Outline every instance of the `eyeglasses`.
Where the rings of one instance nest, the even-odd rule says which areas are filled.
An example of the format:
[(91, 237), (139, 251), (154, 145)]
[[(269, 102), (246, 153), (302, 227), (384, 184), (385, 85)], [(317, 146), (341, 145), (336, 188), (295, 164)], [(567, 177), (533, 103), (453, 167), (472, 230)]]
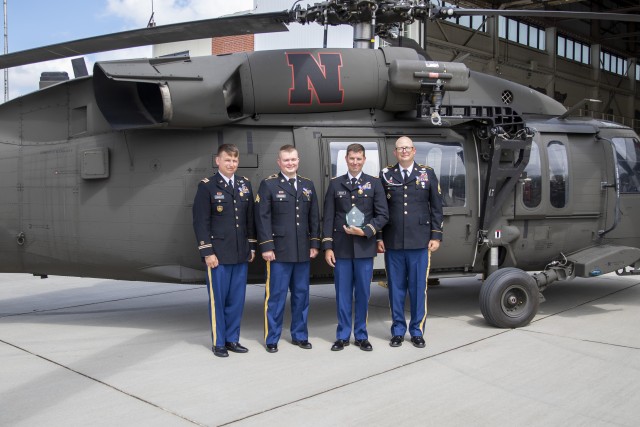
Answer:
[(398, 152), (410, 152), (415, 148), (413, 147), (397, 147), (394, 149)]

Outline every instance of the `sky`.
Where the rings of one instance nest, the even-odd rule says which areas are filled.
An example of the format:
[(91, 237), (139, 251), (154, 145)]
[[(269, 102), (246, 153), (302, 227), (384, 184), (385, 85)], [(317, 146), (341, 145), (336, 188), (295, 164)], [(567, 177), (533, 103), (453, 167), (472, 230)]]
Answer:
[[(212, 18), (240, 11), (247, 11), (253, 9), (253, 0), (54, 0), (7, 0), (8, 51), (14, 52), (73, 40), (146, 27), (150, 17), (153, 3), (154, 19), (157, 26), (187, 21)], [(71, 58), (63, 59), (9, 69), (9, 98), (12, 99), (38, 89), (40, 73), (44, 71), (66, 71), (73, 78)], [(151, 46), (90, 55), (85, 58), (88, 70), (91, 70), (95, 61), (127, 58), (146, 57), (151, 56)], [(4, 82), (4, 74), (0, 72), (0, 77)], [(1, 94), (0, 103), (5, 98)]]

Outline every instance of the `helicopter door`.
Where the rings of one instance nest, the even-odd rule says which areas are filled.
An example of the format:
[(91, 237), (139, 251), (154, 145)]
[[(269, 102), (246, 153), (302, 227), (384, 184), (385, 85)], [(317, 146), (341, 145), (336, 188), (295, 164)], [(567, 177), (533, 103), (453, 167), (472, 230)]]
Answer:
[[(637, 217), (634, 213), (640, 211), (640, 142), (635, 135), (619, 135), (608, 137), (615, 149), (615, 159), (613, 155), (613, 148), (605, 146), (608, 167), (607, 180), (602, 180), (607, 182), (605, 219), (602, 224), (605, 239), (615, 239), (617, 243), (632, 246), (639, 246), (640, 232)], [(614, 184), (618, 180), (619, 195), (617, 194)]]
[[(432, 167), (438, 179), (443, 198), (444, 210), (443, 243), (440, 248), (433, 256), (433, 265), (434, 271), (442, 269), (459, 272), (469, 272), (472, 268), (476, 247), (478, 201), (476, 192), (472, 190), (478, 186), (477, 165), (477, 158), (472, 138), (468, 138), (469, 142), (460, 138), (459, 134), (452, 132), (446, 135), (431, 136), (423, 135), (411, 136), (416, 150), (415, 162)], [(387, 152), (390, 163), (395, 164), (394, 148), (397, 137), (389, 137), (386, 142)]]
[(532, 268), (537, 260), (554, 258), (560, 253), (568, 253), (592, 245), (602, 226), (603, 199), (602, 182), (606, 181), (604, 144), (596, 141), (592, 133), (581, 134), (541, 133), (533, 140), (529, 162), (516, 186), (515, 209), (515, 217), (512, 223), (522, 231), (517, 244), (521, 255), (517, 261), (521, 268)]

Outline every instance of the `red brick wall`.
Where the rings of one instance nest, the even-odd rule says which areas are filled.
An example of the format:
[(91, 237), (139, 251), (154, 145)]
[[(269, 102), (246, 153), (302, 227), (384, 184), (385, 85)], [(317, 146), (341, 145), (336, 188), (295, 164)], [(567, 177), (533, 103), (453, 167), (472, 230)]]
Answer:
[(253, 33), (248, 35), (229, 36), (223, 37), (217, 37), (212, 39), (212, 54), (215, 55), (239, 52), (249, 52), (254, 50), (254, 37)]

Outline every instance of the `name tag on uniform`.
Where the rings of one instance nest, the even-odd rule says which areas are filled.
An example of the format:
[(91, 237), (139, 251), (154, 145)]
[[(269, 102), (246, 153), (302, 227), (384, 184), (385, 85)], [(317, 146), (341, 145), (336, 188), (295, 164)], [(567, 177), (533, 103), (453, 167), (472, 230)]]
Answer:
[(217, 200), (224, 200), (224, 195), (214, 195), (214, 199)]
[(337, 191), (336, 194), (338, 196), (346, 196), (347, 194), (347, 192), (345, 191)]
[(276, 194), (276, 198), (278, 199), (282, 199), (286, 198), (286, 194)]

